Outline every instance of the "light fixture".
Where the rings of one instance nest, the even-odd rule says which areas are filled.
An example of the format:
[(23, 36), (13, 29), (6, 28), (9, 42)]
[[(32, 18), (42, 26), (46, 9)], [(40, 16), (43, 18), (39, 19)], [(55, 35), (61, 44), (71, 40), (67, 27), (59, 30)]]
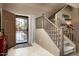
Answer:
[(65, 19), (67, 25), (73, 24), (71, 22), (71, 19)]

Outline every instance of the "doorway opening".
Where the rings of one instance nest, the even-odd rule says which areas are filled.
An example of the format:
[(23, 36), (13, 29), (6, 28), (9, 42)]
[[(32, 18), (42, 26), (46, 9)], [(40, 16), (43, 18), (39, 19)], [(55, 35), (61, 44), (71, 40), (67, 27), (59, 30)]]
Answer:
[(21, 16), (17, 15), (16, 18), (16, 44), (23, 43), (28, 43), (28, 17), (26, 16)]

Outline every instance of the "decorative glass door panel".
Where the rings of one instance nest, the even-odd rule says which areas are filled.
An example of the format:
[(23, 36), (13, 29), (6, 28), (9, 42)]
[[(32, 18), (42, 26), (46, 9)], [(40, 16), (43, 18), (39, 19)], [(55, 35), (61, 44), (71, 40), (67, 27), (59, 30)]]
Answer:
[(18, 16), (16, 18), (16, 43), (22, 43), (27, 42), (28, 38), (28, 18), (19, 16)]

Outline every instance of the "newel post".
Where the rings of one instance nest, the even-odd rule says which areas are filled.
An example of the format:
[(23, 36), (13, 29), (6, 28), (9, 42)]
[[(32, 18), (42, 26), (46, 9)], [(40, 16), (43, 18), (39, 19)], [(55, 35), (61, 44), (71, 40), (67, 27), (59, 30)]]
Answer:
[(64, 28), (62, 26), (60, 30), (61, 42), (60, 52), (60, 56), (63, 56), (64, 54)]

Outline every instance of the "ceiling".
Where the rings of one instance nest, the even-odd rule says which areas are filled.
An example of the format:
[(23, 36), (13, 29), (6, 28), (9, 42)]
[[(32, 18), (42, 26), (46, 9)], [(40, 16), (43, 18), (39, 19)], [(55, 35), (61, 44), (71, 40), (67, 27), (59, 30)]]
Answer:
[(79, 8), (79, 3), (66, 3), (69, 5), (75, 8)]
[[(0, 2), (0, 7), (3, 6), (3, 8), (4, 8), (14, 13), (19, 14), (23, 14), (27, 15), (25, 14), (30, 15), (38, 16), (43, 14), (44, 13), (48, 12), (52, 14), (55, 12), (60, 9), (65, 5), (67, 4), (73, 7), (75, 8), (79, 8), (79, 3), (66, 3), (66, 4), (64, 3), (3, 3), (1, 4)], [(52, 13), (52, 12), (53, 12), (53, 13)]]
[(52, 11), (54, 12), (65, 5), (64, 3), (7, 3), (2, 5), (4, 6), (2, 7), (6, 8), (6, 9), (16, 13), (25, 14), (37, 15), (35, 16), (40, 15), (47, 12)]

